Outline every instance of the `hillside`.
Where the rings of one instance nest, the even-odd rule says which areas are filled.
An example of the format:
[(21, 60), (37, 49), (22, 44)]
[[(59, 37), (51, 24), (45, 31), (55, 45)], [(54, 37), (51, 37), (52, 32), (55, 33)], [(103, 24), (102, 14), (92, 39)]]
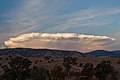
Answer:
[(103, 56), (109, 56), (116, 57), (120, 57), (120, 51), (119, 50), (113, 51), (100, 50), (94, 50), (96, 51), (92, 51), (85, 54), (87, 56), (94, 56), (98, 57)]
[(62, 50), (58, 50), (44, 49), (38, 49), (24, 48), (10, 48), (6, 49), (0, 49), (0, 55), (16, 55), (28, 57), (43, 57), (56, 58), (60, 58), (69, 56), (76, 57), (84, 57), (93, 56), (98, 57), (105, 56), (120, 57), (120, 50), (112, 51), (101, 50), (97, 50), (86, 53), (84, 53), (76, 51), (72, 51)]
[(13, 48), (9, 49), (11, 48), (7, 49), (0, 49), (0, 55), (17, 55), (29, 57), (45, 57), (54, 58), (58, 58), (70, 56), (79, 57), (85, 57), (83, 56), (85, 55), (80, 52), (76, 51), (72, 51), (58, 50), (44, 49), (37, 49), (23, 48), (17, 48), (11, 49)]

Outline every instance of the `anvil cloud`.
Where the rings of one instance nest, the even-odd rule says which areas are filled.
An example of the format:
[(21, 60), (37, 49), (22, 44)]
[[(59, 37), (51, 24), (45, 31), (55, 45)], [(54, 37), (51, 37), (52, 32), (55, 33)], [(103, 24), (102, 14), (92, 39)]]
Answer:
[(42, 48), (57, 49), (71, 50), (84, 51), (84, 52), (87, 51), (98, 49), (103, 49), (107, 48), (108, 45), (113, 43), (115, 40), (116, 39), (105, 36), (101, 36), (87, 35), (82, 34), (70, 33), (30, 33), (26, 34), (23, 34), (13, 38), (11, 38), (8, 40), (4, 42), (6, 46), (10, 47), (11, 48), (23, 47), (24, 48)]

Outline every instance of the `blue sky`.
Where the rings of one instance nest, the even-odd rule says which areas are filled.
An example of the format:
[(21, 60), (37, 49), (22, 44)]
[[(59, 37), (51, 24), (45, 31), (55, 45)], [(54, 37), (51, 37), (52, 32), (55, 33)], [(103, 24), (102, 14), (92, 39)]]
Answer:
[(117, 39), (115, 40), (117, 41), (112, 44), (109, 45), (112, 46), (116, 49), (120, 49), (119, 44), (120, 46), (120, 36), (119, 38), (120, 30), (120, 22), (119, 24), (120, 18), (120, 0), (0, 0), (0, 45), (4, 45), (4, 41), (9, 39), (9, 38), (17, 36), (25, 33), (38, 32), (57, 33), (76, 33), (92, 35), (100, 35), (107, 36)]

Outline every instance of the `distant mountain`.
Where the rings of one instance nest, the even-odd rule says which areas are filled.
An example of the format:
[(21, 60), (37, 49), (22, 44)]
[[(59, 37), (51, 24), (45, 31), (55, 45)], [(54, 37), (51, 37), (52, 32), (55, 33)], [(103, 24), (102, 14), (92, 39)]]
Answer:
[(101, 50), (94, 50), (96, 51), (92, 51), (85, 54), (85, 56), (94, 56), (98, 57), (103, 56), (109, 56), (116, 57), (120, 57), (120, 50), (115, 51), (111, 51)]
[(28, 57), (45, 57), (54, 58), (58, 58), (70, 56), (79, 57), (84, 57), (84, 53), (83, 55), (82, 53), (77, 51), (73, 51), (59, 50), (44, 49), (37, 49), (23, 48), (16, 48), (12, 49), (11, 48), (7, 49), (0, 49), (0, 55), (18, 55)]
[(120, 53), (120, 50), (116, 50), (114, 51), (110, 51), (116, 53)]
[(113, 51), (99, 50), (92, 51), (87, 53), (83, 53), (76, 51), (72, 51), (62, 50), (58, 50), (44, 49), (38, 49), (24, 48), (10, 48), (6, 49), (0, 49), (0, 55), (18, 55), (26, 57), (43, 57), (56, 58), (60, 58), (69, 56), (76, 57), (83, 57), (94, 56), (98, 57), (105, 56), (120, 57), (120, 50)]

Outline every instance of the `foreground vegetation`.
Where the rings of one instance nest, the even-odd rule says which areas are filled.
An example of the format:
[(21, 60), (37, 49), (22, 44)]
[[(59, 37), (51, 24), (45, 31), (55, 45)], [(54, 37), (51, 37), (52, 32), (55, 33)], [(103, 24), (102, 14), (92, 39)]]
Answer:
[[(110, 65), (112, 64), (111, 60), (103, 60), (95, 65), (91, 62), (87, 61), (89, 62), (84, 63), (80, 62), (77, 58), (73, 57), (66, 57), (60, 60), (63, 62), (60, 64), (55, 63), (55, 59), (50, 59), (46, 57), (45, 60), (48, 64), (54, 63), (54, 66), (52, 67), (54, 68), (50, 68), (50, 66), (46, 67), (45, 67), (41, 65), (37, 66), (37, 64), (42, 64), (42, 61), (44, 60), (37, 60), (33, 61), (27, 58), (19, 57), (14, 57), (10, 56), (4, 59), (8, 61), (8, 64), (2, 64), (0, 65), (1, 67), (4, 71), (4, 73), (0, 76), (0, 80), (119, 80), (118, 75), (119, 71), (116, 71), (114, 67), (114, 66)], [(120, 64), (120, 62), (118, 59), (117, 64)], [(73, 67), (77, 68), (79, 69), (73, 69)], [(1, 60), (3, 59), (1, 58), (0, 58)]]

